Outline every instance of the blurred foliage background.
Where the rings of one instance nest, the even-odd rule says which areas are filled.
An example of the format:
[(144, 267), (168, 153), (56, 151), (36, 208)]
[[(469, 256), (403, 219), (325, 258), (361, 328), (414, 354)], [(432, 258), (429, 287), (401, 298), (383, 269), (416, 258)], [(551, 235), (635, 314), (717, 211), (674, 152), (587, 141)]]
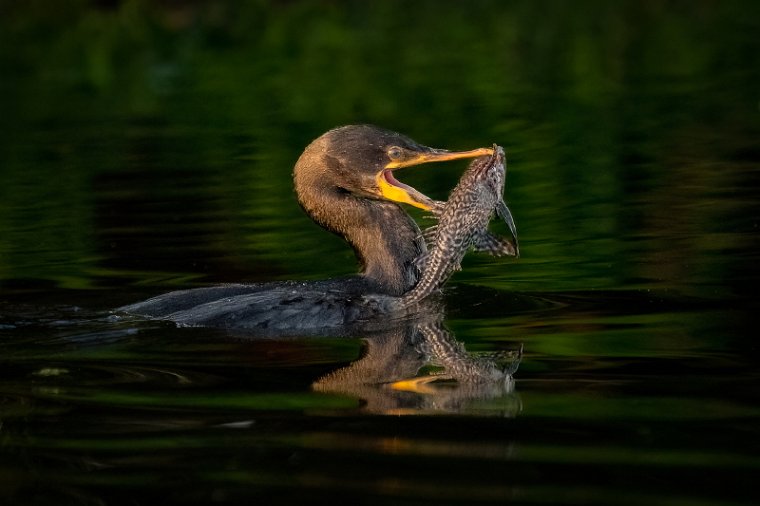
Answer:
[[(760, 4), (753, 1), (419, 1), (231, 1), (0, 1), (0, 286), (6, 289), (140, 287), (188, 286), (206, 282), (326, 277), (355, 271), (353, 255), (339, 239), (321, 231), (304, 216), (292, 195), (291, 168), (304, 146), (329, 127), (369, 121), (407, 134), (425, 145), (455, 149), (502, 143), (509, 154), (507, 196), (521, 232), (523, 259), (495, 269), (493, 259), (470, 256), (458, 280), (529, 291), (643, 288), (714, 297), (739, 297), (753, 293), (756, 281), (760, 136)], [(463, 168), (453, 164), (400, 174), (402, 179), (435, 198), (445, 198)]]

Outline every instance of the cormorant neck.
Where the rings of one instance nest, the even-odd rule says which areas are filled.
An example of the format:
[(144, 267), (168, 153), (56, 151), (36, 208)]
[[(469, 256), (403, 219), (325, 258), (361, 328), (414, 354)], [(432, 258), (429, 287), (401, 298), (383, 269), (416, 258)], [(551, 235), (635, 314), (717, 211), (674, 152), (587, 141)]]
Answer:
[(353, 248), (362, 268), (361, 274), (377, 285), (380, 292), (391, 295), (400, 296), (415, 286), (418, 280), (419, 272), (413, 261), (426, 250), (425, 244), (421, 237), (421, 233), (415, 222), (395, 203), (366, 199), (357, 199), (354, 210), (359, 220), (340, 233)]
[(426, 248), (419, 227), (396, 203), (358, 196), (340, 187), (323, 167), (310, 166), (311, 159), (297, 161), (294, 173), (295, 190), (302, 208), (313, 220), (324, 228), (344, 238), (353, 248), (362, 268), (361, 273), (378, 293), (400, 296), (416, 284), (419, 273), (413, 262)]

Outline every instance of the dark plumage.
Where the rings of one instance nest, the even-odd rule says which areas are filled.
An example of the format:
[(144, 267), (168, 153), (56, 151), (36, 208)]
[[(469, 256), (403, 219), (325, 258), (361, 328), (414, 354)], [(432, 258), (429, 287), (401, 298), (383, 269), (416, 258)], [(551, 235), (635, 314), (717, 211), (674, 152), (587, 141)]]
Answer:
[(432, 200), (412, 188), (397, 181), (392, 173), (395, 169), (431, 162), (482, 156), (491, 153), (491, 149), (451, 152), (422, 146), (405, 136), (372, 125), (351, 125), (330, 130), (309, 144), (296, 162), (293, 173), (296, 195), (301, 206), (316, 223), (345, 239), (354, 250), (361, 267), (360, 274), (349, 278), (312, 282), (290, 282), (244, 285), (230, 285), (173, 292), (121, 308), (125, 312), (171, 320), (180, 324), (255, 329), (275, 334), (292, 330), (318, 333), (322, 330), (363, 322), (375, 314), (389, 310), (389, 302), (411, 289), (420, 277), (414, 260), (427, 251), (419, 227), (396, 202), (406, 203), (429, 211), (436, 205)]

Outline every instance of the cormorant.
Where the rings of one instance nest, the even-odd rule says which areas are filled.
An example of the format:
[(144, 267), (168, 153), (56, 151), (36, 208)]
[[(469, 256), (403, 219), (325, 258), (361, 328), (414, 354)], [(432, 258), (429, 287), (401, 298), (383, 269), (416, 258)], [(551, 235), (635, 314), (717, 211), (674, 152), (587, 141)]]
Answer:
[[(399, 297), (415, 285), (420, 275), (414, 260), (427, 251), (420, 229), (398, 202), (429, 210), (435, 205), (434, 201), (394, 177), (393, 172), (398, 169), (426, 163), (492, 155), (493, 149), (485, 148), (455, 152), (423, 146), (404, 135), (371, 125), (348, 125), (328, 131), (307, 146), (295, 164), (293, 175), (296, 195), (302, 208), (316, 223), (346, 240), (354, 250), (361, 266), (360, 274), (352, 277), (312, 282), (291, 282), (225, 285), (172, 292), (118, 309), (125, 312), (175, 321), (179, 324), (241, 328), (277, 335), (293, 331), (317, 333), (360, 322), (365, 323), (389, 297)], [(379, 299), (366, 299), (366, 295), (378, 295)]]

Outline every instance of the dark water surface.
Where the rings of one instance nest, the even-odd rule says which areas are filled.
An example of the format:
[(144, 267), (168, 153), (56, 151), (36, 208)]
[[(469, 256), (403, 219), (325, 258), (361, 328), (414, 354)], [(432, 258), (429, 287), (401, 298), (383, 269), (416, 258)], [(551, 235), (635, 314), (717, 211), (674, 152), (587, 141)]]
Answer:
[[(760, 501), (760, 397), (756, 330), (760, 211), (760, 21), (756, 2), (416, 2), (251, 2), (245, 8), (232, 3), (74, 2), (0, 2), (0, 436), (0, 504), (299, 504), (331, 501), (341, 504), (544, 504), (751, 505)], [(291, 168), (306, 143), (334, 125), (367, 121), (404, 132), (424, 144), (458, 150), (501, 143), (508, 157), (507, 198), (519, 228), (522, 258), (515, 260), (470, 255), (447, 287), (443, 319), (347, 337), (265, 339), (211, 329), (181, 328), (111, 313), (110, 309), (174, 289), (223, 283), (326, 278), (356, 271), (352, 251), (304, 217), (291, 191)], [(431, 327), (440, 342), (477, 361), (524, 347), (515, 379), (484, 382), (424, 381), (441, 366), (427, 362), (410, 338)], [(463, 162), (403, 171), (399, 178), (435, 198), (445, 198), (464, 168)]]

